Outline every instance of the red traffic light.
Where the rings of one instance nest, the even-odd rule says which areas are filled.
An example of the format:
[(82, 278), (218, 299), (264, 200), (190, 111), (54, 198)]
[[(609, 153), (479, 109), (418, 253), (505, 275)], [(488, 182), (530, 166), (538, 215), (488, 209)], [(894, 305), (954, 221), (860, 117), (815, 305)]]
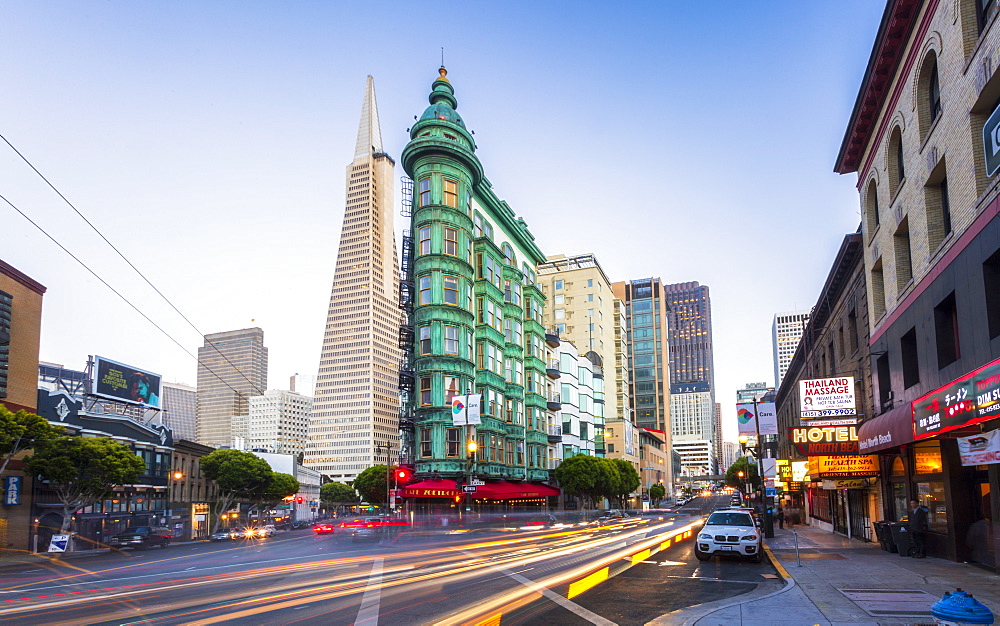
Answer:
[(297, 504), (301, 504), (304, 502), (304, 498), (300, 496), (296, 498), (296, 502)]
[(394, 476), (397, 484), (400, 485), (405, 484), (411, 480), (412, 476), (412, 470), (408, 468), (402, 467), (397, 467), (394, 473)]

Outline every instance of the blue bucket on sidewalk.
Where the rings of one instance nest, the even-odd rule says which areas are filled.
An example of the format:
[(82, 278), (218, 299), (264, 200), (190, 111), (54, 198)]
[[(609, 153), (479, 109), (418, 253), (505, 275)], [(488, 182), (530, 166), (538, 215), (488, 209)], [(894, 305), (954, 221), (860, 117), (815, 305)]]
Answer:
[(959, 588), (954, 592), (946, 592), (941, 600), (932, 605), (931, 612), (938, 624), (945, 625), (972, 624), (994, 624), (994, 616), (991, 611), (972, 596)]

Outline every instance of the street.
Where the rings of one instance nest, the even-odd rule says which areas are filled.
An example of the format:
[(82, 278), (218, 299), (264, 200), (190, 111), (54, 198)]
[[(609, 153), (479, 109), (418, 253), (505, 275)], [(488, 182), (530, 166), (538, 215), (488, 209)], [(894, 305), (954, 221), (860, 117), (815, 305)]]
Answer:
[[(224, 623), (402, 624), (475, 622), (499, 617), (503, 623), (643, 623), (677, 608), (743, 593), (764, 581), (760, 573), (774, 573), (770, 565), (715, 559), (701, 564), (693, 557), (690, 531), (703, 513), (727, 503), (728, 495), (693, 500), (676, 519), (631, 519), (620, 523), (502, 533), (455, 533), (367, 543), (304, 531), (287, 532), (265, 540), (186, 544), (135, 552), (112, 552), (40, 566), (9, 566), (0, 571), (0, 621), (37, 624)], [(619, 574), (589, 588), (580, 588), (581, 580), (604, 566)], [(670, 547), (656, 551), (671, 536)]]

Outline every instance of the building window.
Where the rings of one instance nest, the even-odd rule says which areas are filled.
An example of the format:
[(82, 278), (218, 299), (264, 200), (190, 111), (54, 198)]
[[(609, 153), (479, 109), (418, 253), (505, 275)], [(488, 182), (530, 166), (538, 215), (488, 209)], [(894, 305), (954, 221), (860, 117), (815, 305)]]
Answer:
[(431, 345), (431, 330), (430, 326), (422, 326), (419, 331), (420, 333), (420, 355), (427, 355), (432, 353)]
[(912, 279), (912, 264), (910, 239), (908, 227), (908, 221), (904, 218), (903, 222), (893, 236), (893, 242), (896, 270), (897, 288), (901, 292)]
[(554, 289), (557, 290), (562, 290), (564, 286), (564, 281), (561, 279), (556, 279), (554, 282)]
[(452, 404), (454, 397), (460, 393), (460, 380), (458, 377), (450, 376), (444, 376), (444, 385), (445, 395), (444, 399), (446, 407)]
[(883, 315), (886, 311), (883, 268), (881, 256), (875, 262), (871, 271), (871, 284), (872, 304), (873, 316), (877, 319)]
[(934, 317), (938, 366), (939, 370), (952, 363), (960, 358), (960, 353), (958, 327), (958, 319), (956, 305), (955, 292), (953, 291), (940, 302), (934, 309)]
[(950, 201), (945, 159), (941, 159), (931, 172), (925, 191), (925, 198), (927, 226), (927, 238), (929, 251), (932, 256), (952, 230), (952, 220), (950, 208)]
[(905, 178), (904, 154), (900, 127), (894, 127), (890, 136), (888, 156), (888, 173), (890, 193), (890, 198), (894, 198)]
[(937, 118), (941, 111), (941, 97), (938, 76), (938, 66), (935, 59), (929, 79), (928, 97), (930, 112), (930, 118), (932, 122)]
[(443, 279), (444, 295), (444, 303), (457, 306), (458, 304), (458, 278), (453, 276), (449, 276), (445, 275)]
[(419, 278), (419, 305), (431, 304), (431, 276), (424, 276)]
[(419, 249), (421, 255), (426, 255), (431, 253), (431, 227), (425, 227), (420, 229), (419, 234)]
[(565, 317), (565, 310), (563, 309), (556, 309), (554, 312), (555, 319), (564, 319)]
[(983, 280), (985, 292), (987, 326), (990, 339), (994, 339), (1000, 335), (1000, 248), (983, 263)]
[(457, 229), (445, 227), (444, 230), (444, 254), (453, 256), (457, 256), (458, 242), (458, 233)]
[(456, 458), (460, 457), (461, 444), (461, 430), (458, 428), (446, 428), (447, 456), (450, 458)]
[(429, 177), (428, 178), (424, 178), (419, 181), (419, 205), (423, 207), (431, 205), (431, 181)]
[(458, 208), (458, 185), (456, 181), (445, 178), (443, 181), (443, 204), (450, 207)]
[(504, 243), (502, 247), (502, 251), (504, 255), (505, 263), (509, 266), (516, 267), (516, 260), (514, 255), (513, 250), (510, 244)]
[(420, 428), (420, 434), (421, 456), (424, 457), (432, 457), (431, 428)]
[(444, 353), (448, 355), (458, 355), (459, 347), (459, 341), (458, 337), (459, 333), (459, 329), (454, 326), (444, 326)]
[(911, 329), (901, 337), (900, 342), (904, 389), (909, 388), (920, 382), (918, 353), (915, 327)]
[(554, 304), (561, 305), (565, 304), (565, 295), (563, 294), (555, 294), (554, 299)]
[(975, 0), (978, 31), (979, 34), (984, 30), (989, 21), (993, 18), (997, 11), (997, 0)]
[(430, 406), (432, 403), (432, 378), (428, 376), (420, 377), (420, 396), (421, 406)]
[(13, 300), (13, 296), (0, 290), (0, 399), (8, 396), (7, 392), (9, 365)]
[(868, 232), (869, 236), (876, 231), (880, 223), (880, 209), (878, 201), (877, 186), (874, 180), (869, 183), (866, 196), (865, 211)]
[(474, 224), (474, 234), (475, 238), (479, 238), (483, 236), (483, 218), (479, 213), (475, 213), (473, 218)]

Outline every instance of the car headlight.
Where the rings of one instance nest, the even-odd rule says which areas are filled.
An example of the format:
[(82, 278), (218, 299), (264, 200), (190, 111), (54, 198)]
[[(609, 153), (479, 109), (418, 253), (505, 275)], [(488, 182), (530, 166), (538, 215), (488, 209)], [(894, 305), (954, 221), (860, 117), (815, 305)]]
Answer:
[(746, 541), (748, 540), (751, 541), (755, 541), (759, 538), (755, 535), (751, 534), (752, 535), (747, 535), (741, 538)]
[(699, 534), (699, 539), (711, 540), (712, 539), (712, 535), (707, 533), (701, 533), (703, 534)]

